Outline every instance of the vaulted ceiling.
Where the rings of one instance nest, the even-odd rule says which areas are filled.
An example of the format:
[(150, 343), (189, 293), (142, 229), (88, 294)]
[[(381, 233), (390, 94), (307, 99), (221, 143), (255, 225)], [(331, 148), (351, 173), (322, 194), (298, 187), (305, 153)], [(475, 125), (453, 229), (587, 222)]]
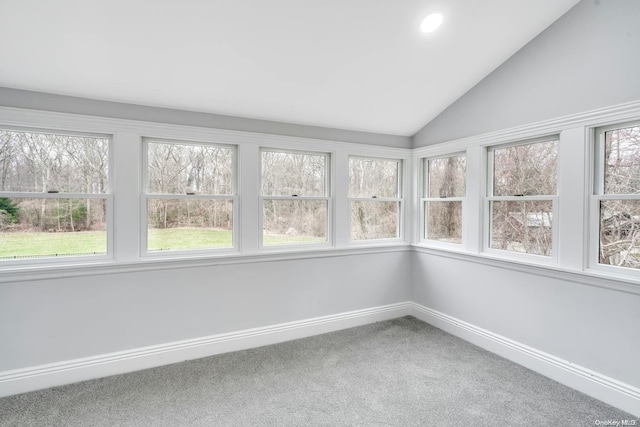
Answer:
[[(412, 135), (572, 7), (578, 0), (182, 0), (39, 0), (0, 0), (0, 86), (82, 97), (285, 122), (400, 135)], [(445, 21), (435, 33), (420, 33), (421, 20), (431, 12), (442, 12)]]

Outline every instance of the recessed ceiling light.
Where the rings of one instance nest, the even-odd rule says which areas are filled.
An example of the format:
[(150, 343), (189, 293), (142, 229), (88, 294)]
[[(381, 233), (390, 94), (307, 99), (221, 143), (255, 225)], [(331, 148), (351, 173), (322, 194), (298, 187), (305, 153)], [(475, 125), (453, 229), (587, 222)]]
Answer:
[(435, 31), (442, 23), (443, 19), (443, 15), (439, 13), (433, 13), (426, 17), (422, 22), (421, 27), (421, 31), (425, 33), (429, 33)]

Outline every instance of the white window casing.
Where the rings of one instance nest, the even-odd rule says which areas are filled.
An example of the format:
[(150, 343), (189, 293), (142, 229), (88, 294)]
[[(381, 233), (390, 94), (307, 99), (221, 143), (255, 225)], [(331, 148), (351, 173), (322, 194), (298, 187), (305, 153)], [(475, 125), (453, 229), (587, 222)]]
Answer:
[[(302, 250), (316, 247), (328, 247), (333, 245), (332, 227), (333, 207), (331, 172), (332, 157), (330, 153), (310, 151), (286, 150), (262, 146), (260, 150), (260, 186), (259, 209), (260, 222), (259, 245), (260, 250)], [(293, 164), (299, 169), (291, 173), (299, 173), (297, 182), (291, 182), (295, 176), (281, 176), (278, 171), (268, 169), (272, 166), (286, 169)], [(302, 210), (306, 212), (306, 216), (310, 219), (316, 216), (316, 221), (308, 221), (293, 216)], [(283, 207), (292, 216), (284, 218), (278, 214), (278, 206)], [(265, 218), (265, 213), (268, 210), (273, 213), (273, 217)], [(314, 209), (320, 207), (320, 215), (314, 215)], [(271, 160), (274, 164), (267, 167), (265, 159)], [(319, 160), (323, 163), (321, 168), (313, 164)], [(305, 177), (310, 178), (311, 182), (301, 183)], [(319, 224), (318, 219), (325, 222)]]
[[(466, 168), (467, 156), (465, 152), (457, 152), (439, 156), (420, 158), (420, 216), (421, 220), (419, 241), (435, 246), (448, 247), (457, 250), (462, 249), (466, 242), (465, 224), (463, 219), (465, 214), (467, 180), (466, 175)], [(435, 224), (436, 216), (439, 221), (451, 221), (452, 209), (444, 210), (440, 209), (434, 213), (435, 217), (431, 216), (429, 207), (438, 205), (460, 211), (454, 213), (455, 217), (452, 223), (447, 224), (446, 230), (438, 230)], [(439, 176), (435, 169), (439, 163), (446, 163), (446, 165), (438, 165), (445, 168), (444, 176)], [(438, 190), (431, 188), (437, 184), (444, 188)], [(460, 179), (459, 183), (453, 182)], [(457, 171), (459, 176), (455, 176)]]
[[(6, 198), (18, 204), (21, 218), (24, 214), (32, 219), (27, 206), (20, 206), (20, 203), (38, 203), (38, 218), (32, 220), (23, 218), (15, 224), (8, 224), (6, 237), (22, 236), (33, 243), (35, 253), (3, 253), (0, 257), (0, 268), (26, 268), (30, 266), (55, 265), (74, 263), (101, 262), (114, 259), (113, 190), (113, 145), (111, 135), (104, 133), (71, 131), (41, 127), (13, 126), (0, 125), (0, 129), (7, 151), (1, 166), (3, 187), (0, 187), (0, 198)], [(103, 211), (104, 218), (95, 220), (103, 224), (104, 234), (99, 240), (104, 240), (104, 245), (100, 244), (87, 252), (74, 250), (72, 241), (84, 224), (93, 223), (96, 210)], [(89, 178), (85, 185), (93, 187), (80, 189), (81, 183), (77, 181), (79, 174), (101, 174), (100, 183), (93, 181), (97, 177)], [(33, 226), (26, 226), (25, 221), (32, 221), (39, 221), (40, 233), (47, 237), (38, 245), (38, 236), (31, 234)], [(27, 139), (32, 143), (13, 147), (14, 152), (10, 152), (11, 138)], [(12, 179), (12, 174), (33, 175), (34, 182), (27, 184), (18, 176)], [(12, 245), (4, 243), (2, 252), (10, 251)], [(90, 158), (89, 148), (95, 147), (93, 154), (99, 158)], [(49, 144), (49, 152), (38, 151)], [(100, 226), (91, 233), (101, 233)], [(17, 164), (21, 161), (31, 164)], [(16, 162), (11, 168), (10, 162)]]
[[(351, 155), (349, 159), (349, 190), (348, 199), (349, 207), (350, 241), (351, 245), (363, 245), (379, 243), (399, 242), (404, 240), (404, 225), (405, 209), (404, 194), (405, 190), (404, 179), (404, 161), (399, 159)], [(358, 232), (358, 224), (354, 223), (353, 217), (354, 207), (362, 208), (367, 205), (374, 207), (373, 211), (377, 211), (382, 205), (395, 205), (395, 215), (386, 212), (386, 221), (395, 219), (393, 234), (389, 225), (381, 224), (385, 219), (381, 220), (374, 214), (374, 219), (370, 221), (372, 230)], [(394, 177), (383, 172), (374, 177), (364, 175), (364, 170), (361, 170), (363, 176), (359, 180), (364, 188), (353, 188), (354, 173), (366, 164), (378, 165), (377, 167), (387, 168), (394, 165), (395, 172)], [(395, 184), (391, 186), (378, 182), (390, 179), (395, 180)], [(385, 216), (384, 209), (382, 215)]]
[[(559, 140), (558, 136), (552, 136), (515, 142), (487, 147), (486, 192), (484, 207), (484, 252), (519, 259), (537, 258), (541, 262), (557, 262), (558, 228), (556, 221), (558, 217), (557, 155)], [(528, 158), (521, 159), (522, 152), (516, 153), (529, 148), (537, 149), (542, 152), (541, 157), (547, 156), (546, 148), (553, 151), (548, 155), (553, 158), (543, 165), (553, 170), (552, 183), (535, 182), (542, 176), (548, 178), (548, 174), (531, 173), (540, 165), (534, 162), (520, 166), (520, 160), (527, 162)], [(496, 186), (496, 156), (497, 152), (504, 153), (508, 156), (515, 155), (516, 171), (504, 171), (500, 178), (510, 179), (515, 173), (519, 175), (507, 183)], [(501, 233), (493, 230), (501, 220)], [(496, 212), (500, 207), (504, 207), (501, 211), (502, 216), (496, 217)], [(523, 173), (528, 176), (522, 178)]]
[[(237, 252), (238, 248), (237, 147), (233, 145), (143, 137), (142, 142), (143, 152), (141, 170), (142, 192), (140, 202), (140, 238), (141, 256), (198, 256), (209, 253), (222, 253)], [(193, 227), (201, 233), (224, 233), (227, 227), (232, 235), (221, 243), (203, 238), (194, 242), (192, 247), (181, 244), (179, 232), (187, 233), (189, 229), (182, 228), (180, 223), (170, 230), (165, 224), (164, 228), (150, 227), (149, 204), (159, 204), (159, 210), (163, 207), (165, 212), (169, 209), (175, 215), (182, 211), (181, 206), (185, 204), (188, 212), (193, 204), (195, 209), (200, 208), (201, 223), (207, 218), (207, 226)], [(165, 148), (169, 150), (173, 149), (180, 150), (177, 154), (167, 151), (174, 158), (191, 154), (199, 161), (199, 165), (192, 164), (192, 160), (180, 158), (186, 164), (176, 165), (181, 176), (175, 176), (175, 172), (153, 177), (173, 179), (173, 184), (164, 184), (172, 188), (160, 188), (151, 181), (152, 162), (149, 157), (150, 153)], [(177, 235), (173, 239), (166, 236), (163, 243), (168, 246), (177, 245), (177, 247), (159, 248), (149, 248), (150, 236), (150, 228), (156, 233), (172, 231)], [(212, 156), (220, 152), (224, 153), (219, 168), (227, 168), (226, 175), (222, 172), (214, 176), (207, 176), (201, 179), (203, 188), (197, 188), (196, 184), (189, 185), (188, 181), (196, 180), (193, 175), (211, 174), (212, 169), (217, 171), (218, 162), (213, 160)], [(227, 225), (220, 227), (213, 218), (224, 215), (231, 220), (231, 228)], [(224, 204), (231, 204), (230, 215), (225, 213)], [(184, 174), (188, 169), (188, 180), (185, 185)], [(185, 150), (191, 153), (180, 153)], [(188, 233), (194, 233), (193, 228)]]
[[(589, 269), (609, 274), (640, 278), (640, 188), (639, 184), (640, 170), (640, 121), (633, 121), (594, 128), (592, 134), (592, 183), (589, 200)], [(610, 155), (613, 159), (607, 159), (607, 135), (611, 137)], [(607, 165), (613, 170), (608, 172)], [(616, 160), (613, 165), (610, 160)]]

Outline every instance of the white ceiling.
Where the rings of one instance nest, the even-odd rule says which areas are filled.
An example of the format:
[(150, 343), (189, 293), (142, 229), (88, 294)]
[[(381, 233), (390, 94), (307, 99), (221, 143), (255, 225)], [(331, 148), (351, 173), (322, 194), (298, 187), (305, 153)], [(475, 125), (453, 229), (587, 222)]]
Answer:
[[(578, 2), (578, 0), (145, 0), (0, 0), (0, 86), (91, 98), (294, 123), (411, 136), (423, 126)], [(431, 35), (418, 31), (422, 19), (434, 10), (445, 14), (443, 26)]]

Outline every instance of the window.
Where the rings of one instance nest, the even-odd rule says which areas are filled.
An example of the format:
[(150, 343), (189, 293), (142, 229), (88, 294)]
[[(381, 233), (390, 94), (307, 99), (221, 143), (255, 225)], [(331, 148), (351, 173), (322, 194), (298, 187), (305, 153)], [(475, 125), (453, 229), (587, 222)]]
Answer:
[(454, 155), (450, 156), (423, 160), (423, 175), (424, 173), (422, 204), (424, 223), (424, 230), (423, 239), (458, 244), (462, 243), (462, 216), (463, 202), (466, 191), (465, 173), (466, 165), (466, 155)]
[(553, 239), (554, 231), (553, 220), (557, 202), (557, 149), (558, 139), (554, 138), (506, 146), (488, 148), (488, 159), (489, 180), (488, 184), (489, 238), (489, 248), (551, 257), (554, 249)]
[(145, 193), (143, 197), (143, 213), (147, 252), (172, 251), (206, 250), (235, 247), (234, 225), (236, 199), (235, 184), (235, 149), (229, 146), (201, 143), (145, 139), (145, 152), (146, 172), (144, 176)]
[(351, 241), (400, 238), (400, 218), (402, 210), (401, 165), (401, 161), (358, 157), (349, 157), (349, 196), (351, 212)]
[(636, 269), (640, 269), (640, 123), (596, 129), (596, 151), (595, 180), (593, 202), (595, 206), (598, 230), (594, 235), (599, 236), (597, 264)]
[(0, 261), (48, 258), (58, 258), (108, 255), (110, 243), (107, 237), (109, 227), (111, 199), (108, 175), (109, 151), (109, 137), (26, 130), (0, 129), (0, 237)]
[(329, 194), (329, 155), (322, 153), (310, 153), (264, 149), (261, 152), (261, 175), (262, 245), (267, 246), (286, 244), (315, 244), (328, 242)]

